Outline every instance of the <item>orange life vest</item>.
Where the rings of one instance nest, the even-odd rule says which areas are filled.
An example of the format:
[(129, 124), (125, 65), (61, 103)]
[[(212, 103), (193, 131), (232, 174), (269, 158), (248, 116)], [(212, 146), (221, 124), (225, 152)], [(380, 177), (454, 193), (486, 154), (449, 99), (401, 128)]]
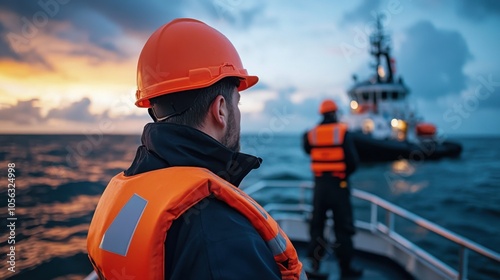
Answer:
[[(172, 222), (183, 214), (200, 201), (211, 195), (237, 210), (247, 218), (257, 230), (272, 252), (282, 275), (282, 279), (306, 279), (295, 249), (286, 235), (272, 217), (256, 202), (241, 190), (206, 169), (191, 167), (172, 167), (127, 177), (122, 172), (112, 179), (105, 190), (96, 208), (89, 230), (87, 242), (89, 257), (100, 279), (158, 279), (164, 280), (164, 264), (165, 248), (164, 243)], [(170, 183), (175, 181), (175, 187), (166, 187), (166, 177)]]
[(333, 123), (329, 124), (325, 124), (319, 125), (307, 133), (308, 141), (312, 147), (310, 155), (311, 155), (311, 168), (317, 177), (326, 172), (330, 172), (335, 176), (341, 179), (345, 179), (345, 173), (346, 169), (344, 152), (342, 145), (344, 141), (344, 137), (347, 130), (347, 125), (342, 123)]

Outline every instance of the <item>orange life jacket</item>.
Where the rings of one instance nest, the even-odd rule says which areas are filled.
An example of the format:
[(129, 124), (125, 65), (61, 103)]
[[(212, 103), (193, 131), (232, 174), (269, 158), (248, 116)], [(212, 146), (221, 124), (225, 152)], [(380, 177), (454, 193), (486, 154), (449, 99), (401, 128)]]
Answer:
[[(272, 252), (282, 275), (282, 279), (306, 279), (296, 252), (291, 242), (273, 218), (256, 202), (241, 190), (206, 169), (191, 167), (172, 167), (127, 177), (122, 172), (112, 179), (105, 190), (96, 208), (89, 230), (87, 242), (89, 257), (98, 275), (102, 279), (164, 279), (165, 240), (172, 222), (183, 214), (200, 201), (211, 195), (237, 210), (247, 218), (257, 230)], [(174, 183), (175, 187), (167, 187), (166, 180)]]
[(317, 177), (326, 172), (330, 172), (335, 176), (341, 179), (345, 179), (345, 173), (346, 169), (344, 152), (342, 145), (344, 141), (344, 137), (347, 130), (347, 125), (342, 123), (333, 123), (329, 124), (325, 124), (319, 125), (307, 133), (308, 141), (312, 147), (310, 155), (311, 155), (311, 168)]

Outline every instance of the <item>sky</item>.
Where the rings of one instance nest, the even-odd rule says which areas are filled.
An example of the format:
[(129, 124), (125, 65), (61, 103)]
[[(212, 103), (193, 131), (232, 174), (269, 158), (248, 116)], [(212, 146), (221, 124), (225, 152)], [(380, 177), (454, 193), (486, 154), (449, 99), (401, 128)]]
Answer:
[(139, 54), (149, 35), (162, 25), (178, 17), (196, 18), (219, 30), (234, 44), (248, 73), (260, 77), (259, 84), (241, 94), (242, 132), (261, 133), (298, 133), (312, 127), (319, 121), (318, 106), (323, 99), (332, 98), (338, 103), (344, 115), (348, 114), (347, 90), (353, 85), (352, 75), (356, 74), (360, 79), (369, 78), (372, 60), (368, 52), (368, 36), (373, 28), (376, 14), (384, 14), (383, 26), (391, 37), (392, 55), (396, 61), (397, 76), (402, 76), (411, 92), (409, 101), (425, 121), (436, 124), (440, 133), (452, 135), (500, 135), (500, 31), (500, 1), (492, 0), (358, 0), (354, 1), (242, 0), (181, 0), (109, 1), (43, 0), (33, 1), (1, 0), (0, 5), (0, 133), (56, 133), (101, 134), (116, 133), (139, 134), (150, 119), (145, 109), (135, 108), (136, 67)]

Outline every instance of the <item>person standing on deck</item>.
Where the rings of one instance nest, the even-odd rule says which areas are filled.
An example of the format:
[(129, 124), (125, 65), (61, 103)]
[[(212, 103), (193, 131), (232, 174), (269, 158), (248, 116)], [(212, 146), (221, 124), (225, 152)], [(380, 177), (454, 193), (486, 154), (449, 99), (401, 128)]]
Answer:
[(308, 256), (314, 273), (319, 271), (320, 261), (325, 253), (325, 247), (327, 243), (324, 238), (324, 230), (327, 210), (333, 210), (334, 230), (336, 238), (335, 251), (338, 260), (342, 278), (362, 276), (362, 271), (352, 267), (351, 263), (354, 251), (352, 237), (355, 233), (352, 207), (350, 198), (349, 177), (356, 169), (358, 162), (358, 156), (351, 136), (347, 130), (347, 125), (337, 121), (337, 106), (334, 101), (326, 99), (322, 102), (319, 111), (323, 118), (320, 124), (303, 135), (303, 147), (305, 151), (311, 158), (311, 168), (315, 178), (315, 184), (313, 200), (313, 213), (310, 228), (310, 235), (311, 239), (308, 249)]
[(264, 209), (237, 187), (250, 170), (260, 167), (261, 159), (240, 152), (240, 126), (239, 93), (257, 83), (258, 77), (248, 75), (235, 48), (225, 36), (202, 22), (192, 19), (176, 19), (161, 27), (150, 36), (141, 53), (138, 62), (136, 106), (147, 109), (154, 122), (146, 125), (142, 137), (142, 142), (130, 167), (113, 178), (106, 188), (98, 204), (89, 229), (87, 244), (90, 260), (100, 279), (306, 279), (295, 249), (286, 235)]

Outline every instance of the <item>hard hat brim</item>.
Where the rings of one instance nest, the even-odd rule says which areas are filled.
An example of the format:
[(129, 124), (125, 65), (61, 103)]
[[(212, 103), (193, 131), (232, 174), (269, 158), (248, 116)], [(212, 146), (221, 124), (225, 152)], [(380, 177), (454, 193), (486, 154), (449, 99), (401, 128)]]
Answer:
[(258, 76), (245, 76), (241, 82), (239, 88), (238, 86), (238, 91), (243, 91), (250, 88), (256, 84), (259, 80)]

